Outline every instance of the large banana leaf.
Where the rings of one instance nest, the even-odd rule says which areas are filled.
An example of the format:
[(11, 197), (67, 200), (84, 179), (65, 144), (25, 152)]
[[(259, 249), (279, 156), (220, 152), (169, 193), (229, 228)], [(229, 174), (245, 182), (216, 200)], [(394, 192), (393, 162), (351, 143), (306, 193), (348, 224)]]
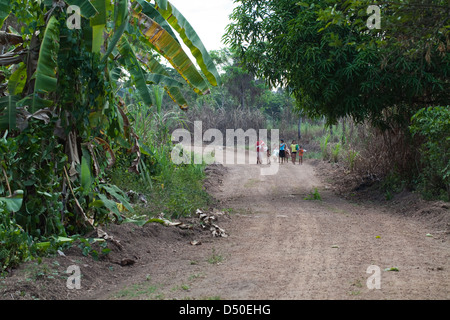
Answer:
[(40, 48), (39, 55), (35, 77), (35, 84), (34, 93), (48, 93), (56, 90), (57, 86), (56, 70), (57, 66), (57, 55), (59, 48), (59, 24), (57, 19), (52, 15), (46, 27)]
[(2, 26), (5, 19), (7, 18), (11, 11), (10, 4), (11, 0), (1, 0), (0, 3), (0, 30)]
[(15, 128), (16, 126), (16, 105), (19, 100), (19, 96), (5, 96), (0, 98), (0, 130), (8, 129), (10, 130)]
[(87, 156), (83, 155), (81, 165), (81, 188), (82, 186), (83, 195), (87, 195), (90, 191), (93, 181), (91, 170), (91, 161), (90, 157), (85, 157)]
[(41, 97), (36, 93), (32, 93), (17, 102), (17, 107), (20, 107), (31, 106), (31, 109), (29, 109), (29, 112), (33, 113), (41, 109), (45, 108), (49, 108), (53, 106), (54, 104), (53, 100), (45, 99)]
[(91, 0), (92, 4), (95, 8), (98, 13), (90, 19), (90, 25), (92, 28), (92, 52), (96, 53), (100, 52), (101, 46), (104, 42), (103, 33), (105, 29), (107, 21), (107, 5), (106, 0)]
[(121, 56), (120, 61), (123, 61), (127, 70), (129, 71), (133, 78), (136, 88), (144, 103), (150, 106), (153, 105), (151, 94), (147, 86), (146, 77), (144, 71), (141, 67), (131, 46), (126, 37), (121, 37), (118, 47)]
[[(151, 54), (147, 54), (144, 61), (143, 57), (140, 59), (142, 63), (151, 73), (163, 75), (169, 77), (169, 75), (164, 68)], [(180, 86), (171, 86), (166, 83), (164, 88), (172, 100), (179, 105), (182, 110), (186, 110), (188, 108), (187, 103), (179, 87)]]
[(64, 1), (70, 5), (75, 5), (79, 7), (81, 15), (86, 18), (90, 18), (96, 15), (97, 14), (97, 10), (89, 0), (66, 0)]
[(166, 0), (156, 0), (157, 3), (159, 7), (163, 10), (168, 10), (168, 1)]
[[(202, 71), (210, 83), (215, 86), (220, 83), (220, 77), (214, 64), (208, 52), (194, 29), (181, 13), (167, 0), (155, 0), (158, 5), (158, 10), (167, 22), (177, 31), (181, 38), (193, 55)], [(141, 2), (146, 0), (137, 0)]]
[(182, 88), (184, 84), (168, 76), (161, 74), (153, 73), (151, 73), (146, 75), (146, 81), (152, 84), (161, 85), (169, 87), (173, 87)]
[(117, 6), (115, 7), (114, 14), (114, 29), (113, 34), (108, 44), (107, 49), (103, 57), (101, 62), (103, 63), (108, 57), (116, 47), (118, 42), (122, 36), (127, 26), (129, 18), (128, 11), (128, 0), (118, 0)]
[(198, 71), (181, 46), (167, 31), (156, 22), (141, 12), (137, 12), (133, 10), (133, 15), (137, 20), (137, 25), (144, 36), (155, 48), (161, 55), (165, 57), (180, 74), (191, 86), (196, 93), (200, 94), (205, 94), (209, 93), (209, 88), (207, 83), (200, 73)]
[(169, 87), (165, 86), (166, 91), (172, 100), (179, 105), (179, 107), (183, 110), (187, 110), (188, 107), (187, 102), (184, 97), (184, 96), (181, 91), (178, 87)]
[(137, 2), (133, 9), (137, 12), (140, 12), (142, 9), (142, 12), (150, 18), (157, 22), (159, 24), (178, 42), (178, 40), (174, 32), (171, 27), (166, 20), (153, 5), (148, 2), (144, 0), (136, 0)]
[(8, 81), (8, 90), (10, 95), (14, 95), (19, 94), (23, 91), (26, 81), (27, 75), (26, 65), (22, 62), (19, 66), (10, 77)]

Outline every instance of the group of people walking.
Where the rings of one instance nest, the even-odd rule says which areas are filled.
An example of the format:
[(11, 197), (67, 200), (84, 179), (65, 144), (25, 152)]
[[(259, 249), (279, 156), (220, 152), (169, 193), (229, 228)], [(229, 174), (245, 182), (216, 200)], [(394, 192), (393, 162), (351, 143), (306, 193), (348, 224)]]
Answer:
[(289, 162), (289, 156), (293, 164), (295, 164), (297, 160), (297, 154), (299, 158), (299, 164), (303, 164), (303, 155), (305, 151), (302, 146), (297, 144), (296, 140), (292, 140), (290, 147), (283, 141), (285, 140), (280, 140), (280, 145), (279, 143), (278, 149), (275, 149), (272, 154), (271, 151), (260, 138), (256, 144), (257, 160), (257, 164), (262, 164), (264, 155), (265, 153), (267, 156), (267, 162), (270, 163), (270, 159), (272, 156), (277, 158), (279, 163)]
[(305, 151), (302, 146), (299, 146), (295, 140), (291, 140), (293, 141), (289, 147), (283, 140), (280, 141), (279, 150), (279, 156), (278, 158), (280, 163), (289, 162), (289, 157), (291, 157), (292, 163), (295, 164), (298, 153), (299, 160), (299, 164), (303, 164), (303, 155)]

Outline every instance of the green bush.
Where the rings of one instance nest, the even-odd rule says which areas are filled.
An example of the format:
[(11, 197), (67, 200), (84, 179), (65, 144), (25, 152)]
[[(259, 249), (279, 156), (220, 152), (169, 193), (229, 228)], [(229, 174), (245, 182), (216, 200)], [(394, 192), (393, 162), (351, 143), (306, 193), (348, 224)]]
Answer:
[(304, 200), (317, 200), (322, 201), (322, 198), (317, 188), (316, 189), (315, 187), (313, 192), (311, 191), (309, 195), (304, 198)]
[(386, 200), (391, 200), (395, 194), (399, 193), (406, 187), (407, 183), (398, 172), (394, 171), (389, 174), (382, 180), (380, 188), (384, 193)]
[(67, 159), (63, 151), (63, 147), (53, 133), (54, 127), (50, 125), (44, 125), (30, 118), (28, 127), (18, 135), (8, 137), (8, 131), (0, 140), (0, 162), (3, 173), (0, 182), (0, 196), (7, 193), (7, 189), (18, 190), (23, 190), (23, 205), (15, 214), (15, 221), (29, 234), (34, 237), (43, 237), (53, 235), (65, 235), (64, 227), (61, 222), (62, 202), (61, 192), (62, 188), (61, 181), (63, 167)]
[(21, 262), (32, 258), (32, 252), (35, 248), (33, 241), (30, 235), (26, 233), (22, 227), (15, 222), (12, 210), (16, 211), (22, 206), (22, 192), (19, 197), (9, 196), (11, 197), (0, 197), (0, 275), (7, 269), (15, 266)]
[(443, 200), (449, 201), (450, 197), (450, 106), (439, 106), (420, 109), (412, 118), (412, 122), (410, 130), (414, 137), (421, 140), (420, 157), (420, 161), (422, 166), (419, 181), (419, 187), (426, 198), (439, 198)]

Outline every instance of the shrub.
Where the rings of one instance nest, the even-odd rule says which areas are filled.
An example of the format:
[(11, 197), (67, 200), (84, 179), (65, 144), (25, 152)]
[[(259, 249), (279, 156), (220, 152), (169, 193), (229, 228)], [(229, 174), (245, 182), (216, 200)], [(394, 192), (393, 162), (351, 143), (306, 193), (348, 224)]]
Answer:
[(438, 197), (448, 201), (450, 197), (450, 125), (450, 110), (449, 106), (438, 106), (420, 109), (412, 118), (412, 123), (410, 130), (414, 137), (422, 140), (420, 149), (422, 169), (420, 175), (420, 186), (425, 197)]
[(20, 197), (15, 199), (11, 197), (5, 198), (0, 196), (0, 274), (4, 272), (7, 269), (15, 266), (21, 262), (32, 258), (32, 250), (35, 248), (31, 237), (24, 231), (22, 227), (17, 224), (12, 213), (13, 208), (8, 203), (16, 202), (11, 205), (17, 207), (14, 209), (18, 210), (22, 204), (22, 194)]

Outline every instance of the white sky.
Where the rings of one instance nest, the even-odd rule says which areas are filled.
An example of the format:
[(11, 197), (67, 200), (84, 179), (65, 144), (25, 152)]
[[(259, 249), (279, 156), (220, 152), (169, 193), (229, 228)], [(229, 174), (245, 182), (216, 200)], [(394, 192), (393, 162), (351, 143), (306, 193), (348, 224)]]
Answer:
[(208, 51), (221, 49), (225, 47), (221, 40), (222, 37), (225, 32), (225, 28), (229, 23), (229, 15), (231, 14), (234, 7), (233, 0), (169, 0), (169, 2), (175, 6), (183, 15), (192, 26), (199, 36), (205, 47)]

